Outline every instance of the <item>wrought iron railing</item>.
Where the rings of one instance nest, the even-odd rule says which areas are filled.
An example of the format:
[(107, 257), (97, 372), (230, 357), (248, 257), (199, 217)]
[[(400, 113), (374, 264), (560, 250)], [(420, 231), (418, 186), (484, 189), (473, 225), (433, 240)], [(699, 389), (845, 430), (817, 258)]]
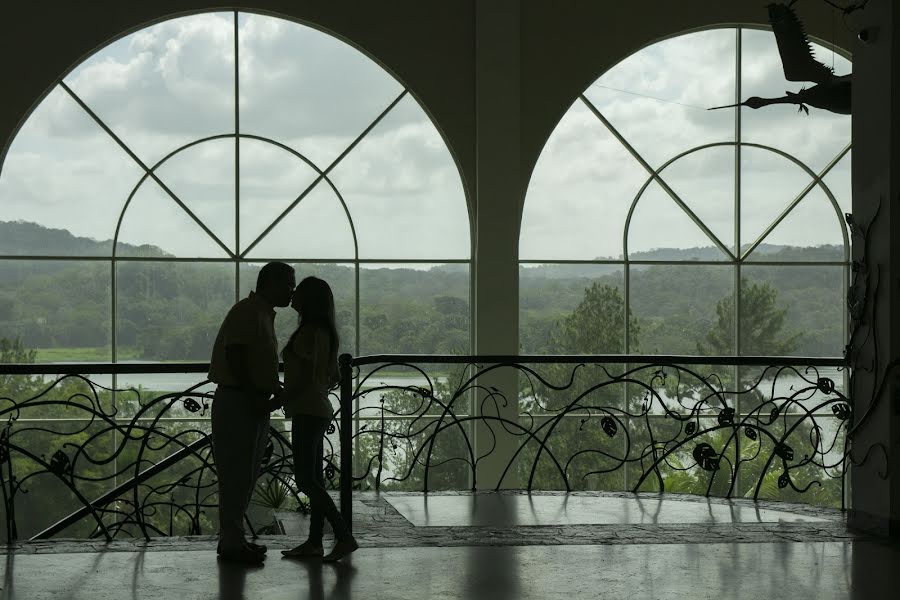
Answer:
[[(0, 483), (7, 540), (23, 537), (38, 539), (61, 535), (69, 537), (164, 536), (213, 532), (217, 507), (217, 481), (211, 445), (209, 412), (212, 398), (209, 382), (201, 375), (198, 383), (182, 391), (157, 393), (142, 389), (110, 387), (88, 378), (92, 375), (122, 375), (140, 373), (206, 373), (209, 364), (0, 365), (0, 419), (5, 423), (0, 431)], [(261, 496), (273, 491), (288, 493), (301, 502), (294, 487), (290, 442), (276, 421), (271, 428), (258, 487)]]
[[(344, 430), (354, 432), (342, 440), (342, 510), (350, 513), (350, 488), (419, 490), (476, 487), (573, 490), (582, 489), (683, 492), (731, 497), (787, 499), (845, 507), (846, 431), (852, 416), (852, 405), (845, 391), (850, 380), (844, 359), (795, 357), (578, 356), (372, 356), (356, 358), (341, 356), (342, 381), (341, 420)], [(478, 466), (489, 459), (495, 463), (487, 483)], [(491, 381), (506, 371), (506, 390)], [(399, 370), (416, 378), (407, 384), (397, 376)], [(497, 469), (496, 453), (504, 455)]]
[[(525, 489), (667, 491), (713, 495), (796, 500), (844, 507), (848, 428), (853, 408), (846, 392), (848, 374), (843, 359), (790, 357), (574, 356), (457, 356), (387, 355), (359, 357), (341, 356), (341, 387), (332, 395), (336, 409), (326, 448), (326, 476), (341, 493), (341, 511), (351, 518), (353, 489), (422, 491), (512, 487)], [(159, 393), (101, 384), (88, 376), (145, 373), (206, 373), (208, 364), (0, 365), (0, 476), (7, 538), (65, 536), (102, 537), (213, 533), (216, 507), (216, 477), (209, 436), (210, 385), (205, 380), (178, 392)], [(287, 421), (274, 419), (259, 487), (301, 500), (294, 486)]]

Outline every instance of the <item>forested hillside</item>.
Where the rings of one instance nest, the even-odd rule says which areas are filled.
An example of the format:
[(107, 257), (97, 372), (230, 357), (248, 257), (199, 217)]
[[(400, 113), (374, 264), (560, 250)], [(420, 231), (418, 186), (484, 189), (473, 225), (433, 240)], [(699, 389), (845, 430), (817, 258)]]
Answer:
[[(124, 261), (116, 265), (118, 354), (120, 359), (169, 360), (206, 360), (219, 322), (235, 299), (234, 265), (197, 262)], [(15, 261), (0, 261), (0, 338), (21, 337), (25, 345), (57, 360), (76, 359), (108, 360), (110, 355), (111, 267), (109, 261)], [(361, 353), (466, 353), (469, 349), (469, 273), (466, 265), (440, 265), (425, 269), (399, 268), (365, 268), (360, 271), (359, 286)], [(716, 307), (735, 292), (735, 268), (728, 266), (693, 265), (633, 265), (630, 277), (630, 303), (633, 322), (630, 352), (697, 354), (708, 332), (722, 323)], [(786, 310), (785, 331), (796, 336), (796, 354), (840, 355), (843, 337), (843, 267), (743, 266), (744, 285), (766, 284), (774, 291), (777, 306)], [(585, 292), (592, 284), (617, 289), (624, 300), (624, 273), (620, 266), (572, 265), (534, 265), (520, 269), (520, 326), (522, 351), (537, 353), (560, 351), (554, 337), (561, 323), (586, 297)], [(0, 223), (0, 253), (8, 255), (51, 255), (108, 256), (111, 243), (76, 237), (63, 230), (51, 230), (30, 223)], [(330, 282), (335, 292), (344, 349), (355, 350), (354, 297), (355, 272), (351, 265), (297, 265), (298, 277), (316, 273)], [(765, 261), (842, 261), (842, 250), (833, 246), (810, 248), (764, 246), (757, 250)], [(606, 352), (624, 351), (624, 303), (600, 316), (615, 334)], [(661, 249), (631, 256), (631, 260), (679, 260), (685, 250)], [(243, 264), (240, 269), (241, 295), (253, 288), (259, 265)], [(167, 256), (160, 248), (119, 245), (119, 255)], [(296, 322), (292, 310), (282, 309), (277, 320), (280, 336), (285, 338)], [(710, 259), (719, 251), (709, 247)]]

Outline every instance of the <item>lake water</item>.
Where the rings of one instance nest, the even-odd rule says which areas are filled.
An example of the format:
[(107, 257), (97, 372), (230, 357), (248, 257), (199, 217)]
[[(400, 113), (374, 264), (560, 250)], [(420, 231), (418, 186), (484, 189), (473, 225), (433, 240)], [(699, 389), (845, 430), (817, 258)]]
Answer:
[[(202, 374), (180, 373), (165, 373), (163, 374), (129, 374), (116, 376), (114, 384), (113, 375), (93, 375), (88, 378), (100, 385), (120, 389), (132, 387), (156, 391), (182, 391), (206, 379)], [(385, 386), (428, 386), (427, 380), (420, 376), (392, 376), (388, 377), (374, 377), (368, 380), (366, 387)], [(774, 384), (774, 396), (779, 397), (789, 396), (799, 389), (810, 385), (795, 375), (782, 375)], [(836, 368), (819, 368), (819, 376), (833, 379), (837, 390), (844, 391), (844, 373)], [(363, 394), (361, 408), (379, 408), (384, 392), (379, 391)], [(811, 408), (829, 396), (816, 392), (801, 402), (803, 406)], [(767, 380), (759, 387), (766, 398), (771, 397), (773, 388), (771, 380)], [(676, 401), (659, 392), (662, 399), (669, 407), (677, 406)], [(197, 390), (201, 392), (214, 392), (215, 384), (208, 383)], [(651, 409), (651, 414), (664, 414), (663, 409), (657, 404)], [(375, 411), (367, 411), (369, 416), (376, 417)], [(45, 376), (46, 381), (51, 381), (53, 376)], [(688, 400), (685, 404), (690, 405), (694, 402)], [(522, 399), (526, 403), (530, 398), (526, 397)]]

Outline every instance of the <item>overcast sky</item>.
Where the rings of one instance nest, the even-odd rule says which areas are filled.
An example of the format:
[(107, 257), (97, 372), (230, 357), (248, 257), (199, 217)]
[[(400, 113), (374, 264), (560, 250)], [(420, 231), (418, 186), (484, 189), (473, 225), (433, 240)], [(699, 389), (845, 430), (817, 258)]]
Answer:
[[(65, 81), (149, 167), (183, 144), (208, 136), (235, 132), (233, 24), (231, 13), (189, 16), (162, 23), (123, 38), (93, 56), (66, 77)], [(401, 93), (402, 86), (363, 54), (330, 36), (295, 23), (256, 15), (242, 15), (239, 22), (240, 132), (276, 139), (324, 169)], [(362, 258), (469, 258), (468, 216), (459, 173), (438, 132), (408, 94), (332, 172), (332, 179), (351, 212)], [(126, 200), (144, 171), (59, 87), (39, 105), (12, 144), (0, 177), (0, 220), (27, 220), (97, 239), (111, 239)], [(585, 94), (653, 168), (696, 145), (735, 140), (735, 110), (705, 111), (706, 107), (735, 102), (735, 32), (731, 29), (696, 33), (661, 42), (630, 57), (602, 76)], [(648, 174), (579, 99), (553, 132), (533, 174), (526, 202), (520, 251), (525, 259), (620, 257), (623, 252), (624, 217)], [(235, 248), (235, 146), (232, 139), (208, 141), (178, 153), (159, 168), (158, 176), (231, 250)], [(246, 248), (316, 179), (315, 169), (292, 153), (263, 141), (244, 139), (240, 148), (240, 248)], [(353, 234), (339, 198), (322, 182), (251, 251), (250, 257), (353, 258)], [(850, 141), (850, 118), (812, 109), (809, 117), (786, 105), (742, 112), (743, 141), (770, 145), (795, 156), (817, 172)], [(734, 248), (734, 149), (722, 146), (689, 154), (663, 171), (663, 177), (726, 247)], [(155, 182), (147, 180), (137, 190), (121, 224), (120, 241), (153, 244), (179, 256), (225, 256), (221, 250)], [(761, 149), (743, 149), (741, 244), (751, 243), (810, 180), (808, 174), (786, 159)], [(628, 250), (711, 245), (709, 239), (655, 183), (648, 187), (632, 218)], [(785, 82), (772, 34), (759, 31), (743, 31), (742, 95), (780, 96), (803, 85)], [(840, 224), (824, 193), (818, 190), (807, 197), (768, 241), (798, 244), (840, 243)], [(849, 154), (827, 179), (843, 208), (849, 210)], [(817, 47), (817, 57), (844, 74), (851, 69), (847, 61)]]

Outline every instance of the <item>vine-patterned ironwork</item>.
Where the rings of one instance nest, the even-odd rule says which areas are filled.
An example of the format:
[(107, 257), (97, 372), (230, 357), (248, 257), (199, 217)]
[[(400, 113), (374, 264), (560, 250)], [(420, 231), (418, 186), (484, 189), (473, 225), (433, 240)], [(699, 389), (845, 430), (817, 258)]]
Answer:
[[(0, 397), (0, 419), (6, 422), (0, 431), (0, 476), (6, 519), (7, 540), (17, 540), (16, 502), (27, 502), (30, 487), (47, 476), (59, 480), (80, 508), (60, 520), (55, 519), (30, 537), (45, 538), (63, 532), (86, 519), (93, 525), (88, 537), (151, 536), (193, 535), (215, 532), (203, 527), (204, 520), (214, 524), (217, 507), (217, 481), (209, 428), (184, 427), (184, 422), (165, 420), (175, 418), (207, 417), (213, 395), (197, 391), (209, 382), (204, 381), (183, 391), (152, 396), (136, 389), (108, 389), (81, 375), (64, 375), (47, 384), (40, 392), (23, 399)], [(303, 508), (305, 504), (294, 489), (291, 444), (283, 433), (272, 427), (258, 484), (264, 492), (274, 486), (285, 486)], [(36, 436), (46, 435), (57, 449), (49, 456), (34, 448)], [(120, 415), (123, 396), (135, 413), (124, 420)], [(47, 414), (65, 414), (65, 419), (48, 419)], [(117, 408), (111, 399), (114, 390), (121, 405)]]
[[(471, 427), (478, 425), (492, 438), (487, 444), (492, 450), (498, 435), (512, 439), (512, 455), (496, 487), (507, 485), (533, 490), (537, 485), (536, 476), (541, 460), (550, 465), (562, 490), (590, 487), (590, 479), (629, 469), (635, 474), (631, 491), (666, 490), (666, 474), (678, 471), (707, 472), (706, 495), (716, 492), (727, 497), (735, 496), (740, 475), (748, 476), (750, 463), (762, 464), (752, 482), (744, 481), (744, 494), (759, 498), (767, 474), (777, 473), (777, 487), (802, 494), (830, 479), (840, 480), (842, 507), (845, 459), (844, 434), (852, 418), (852, 404), (830, 378), (821, 376), (816, 365), (792, 366), (783, 358), (777, 366), (757, 367), (755, 375), (727, 388), (726, 379), (703, 367), (663, 362), (615, 369), (606, 365), (574, 362), (557, 382), (540, 371), (552, 367), (559, 378), (561, 363), (552, 364), (553, 356), (540, 365), (512, 360), (485, 365), (456, 360), (463, 374), (452, 383), (431, 376), (422, 364), (387, 358), (378, 362), (366, 357), (354, 361), (354, 392), (342, 402), (353, 404), (353, 421), (368, 417), (354, 433), (353, 487), (432, 490), (432, 473), (454, 462), (466, 471), (471, 489), (476, 489), (477, 466), (489, 453), (476, 456)], [(492, 370), (514, 369), (521, 383), (518, 395), (533, 398), (533, 408), (522, 413), (517, 421), (503, 415), (502, 407), (509, 403), (508, 393), (480, 383)], [(558, 455), (553, 442), (570, 418), (578, 424), (579, 438), (567, 455)], [(573, 480), (574, 463), (588, 455), (602, 458), (603, 467)], [(421, 382), (407, 386), (380, 382), (399, 369), (415, 372)], [(456, 456), (436, 455), (436, 448), (453, 435), (462, 439)], [(544, 405), (540, 399), (555, 394), (570, 396), (559, 406)], [(585, 385), (575, 385), (580, 372), (593, 368), (596, 375)], [(627, 388), (633, 391), (614, 395), (624, 401), (609, 403), (610, 390)], [(406, 398), (405, 405), (385, 401), (385, 394)], [(657, 435), (655, 423), (666, 423), (667, 435)], [(747, 410), (736, 411), (740, 398), (753, 405)], [(777, 391), (786, 378), (793, 383), (785, 393)], [(400, 472), (389, 455), (402, 456)], [(823, 419), (837, 424), (829, 434)], [(478, 404), (477, 415), (470, 414), (471, 401)], [(802, 445), (796, 442), (801, 433), (808, 437)]]

